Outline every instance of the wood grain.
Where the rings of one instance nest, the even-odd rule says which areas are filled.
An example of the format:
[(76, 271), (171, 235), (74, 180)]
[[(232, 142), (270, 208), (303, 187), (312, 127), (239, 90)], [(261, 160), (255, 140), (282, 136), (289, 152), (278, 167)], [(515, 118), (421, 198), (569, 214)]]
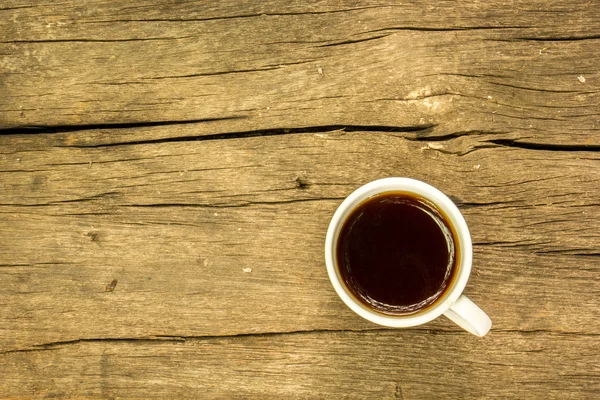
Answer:
[(405, 331), (375, 331), (365, 332), (319, 332), (278, 335), (214, 338), (174, 338), (170, 340), (108, 340), (81, 342), (54, 346), (38, 351), (5, 355), (0, 366), (7, 395), (17, 397), (25, 391), (38, 397), (72, 397), (74, 393), (87, 398), (143, 397), (148, 398), (284, 398), (413, 399), (452, 398), (476, 399), (535, 398), (566, 399), (594, 398), (598, 391), (597, 336), (560, 335), (544, 332), (525, 333), (497, 332), (483, 339), (461, 333), (446, 332), (435, 334)]
[(275, 1), (252, 5), (229, 1), (204, 6), (195, 2), (135, 1), (124, 7), (113, 1), (68, 1), (52, 5), (40, 1), (9, 2), (0, 19), (0, 127), (86, 125), (208, 120), (221, 122), (202, 130), (202, 134), (282, 128), (354, 125), (401, 127), (432, 127), (431, 135), (492, 133), (501, 139), (567, 145), (600, 146), (598, 139), (600, 2), (575, 1), (549, 5), (546, 1), (522, 2), (493, 2), (462, 5), (428, 0), (403, 4), (368, 2), (323, 2), (313, 5)]
[[(66, 0), (58, 3), (10, 0), (0, 3), (0, 398), (350, 398), (365, 399), (499, 398), (590, 399), (600, 392), (600, 289), (599, 272), (600, 90), (600, 3), (592, 1), (475, 2), (287, 1), (239, 2)], [(338, 299), (328, 279), (323, 260), (324, 237), (331, 216), (344, 197), (364, 183), (386, 176), (407, 176), (427, 181), (451, 196), (466, 217), (474, 242), (474, 269), (465, 293), (491, 315), (494, 325), (489, 335), (478, 340), (443, 318), (413, 329), (391, 330), (363, 321)]]
[[(312, 133), (211, 140), (198, 140), (105, 146), (20, 148), (31, 136), (8, 135), (1, 140), (4, 191), (0, 208), (0, 247), (4, 249), (2, 290), (5, 294), (0, 332), (5, 357), (36, 357), (36, 350), (107, 340), (131, 340), (133, 352), (138, 339), (159, 340), (187, 337), (209, 339), (223, 335), (246, 335), (237, 339), (244, 348), (254, 335), (283, 332), (367, 330), (375, 327), (352, 314), (334, 294), (325, 271), (322, 252), (328, 220), (341, 200), (359, 185), (382, 176), (410, 176), (430, 182), (448, 193), (460, 205), (471, 228), (475, 247), (475, 269), (466, 292), (490, 314), (503, 339), (500, 352), (518, 352), (514, 345), (528, 339), (533, 347), (552, 342), (562, 357), (579, 350), (579, 339), (594, 343), (599, 330), (597, 262), (599, 237), (595, 227), (600, 211), (597, 201), (597, 183), (600, 173), (597, 153), (539, 150), (483, 145), (466, 136), (433, 142), (409, 140), (398, 133), (333, 131), (329, 133)], [(460, 331), (448, 321), (438, 320), (421, 329), (410, 330), (409, 341), (442, 333), (451, 347)], [(286, 374), (279, 387), (250, 387), (247, 394), (284, 395), (294, 392)], [(566, 381), (549, 386), (557, 370), (550, 370), (536, 390), (572, 391)], [(368, 387), (360, 394), (377, 398), (391, 390), (388, 386)], [(570, 365), (579, 380), (590, 375), (589, 364)], [(215, 396), (229, 396), (233, 381), (213, 389)], [(63, 139), (50, 134), (34, 136), (39, 143)], [(93, 395), (68, 384), (67, 395)], [(566, 336), (578, 343), (575, 347), (558, 345)], [(376, 359), (387, 358), (386, 345), (381, 346)], [(487, 388), (482, 375), (474, 394)], [(322, 350), (309, 344), (306, 351), (318, 355)], [(68, 354), (54, 362), (70, 366)], [(455, 354), (447, 354), (442, 363), (451, 363)], [(219, 347), (224, 354), (237, 351), (230, 347)], [(353, 366), (352, 356), (348, 356), (344, 369)], [(597, 371), (592, 369), (592, 382), (597, 382)], [(599, 354), (585, 346), (585, 354)], [(38, 385), (44, 393), (55, 389)], [(127, 395), (142, 396), (147, 392), (132, 392)], [(306, 343), (316, 339), (307, 332)], [(181, 354), (172, 362), (184, 362)]]

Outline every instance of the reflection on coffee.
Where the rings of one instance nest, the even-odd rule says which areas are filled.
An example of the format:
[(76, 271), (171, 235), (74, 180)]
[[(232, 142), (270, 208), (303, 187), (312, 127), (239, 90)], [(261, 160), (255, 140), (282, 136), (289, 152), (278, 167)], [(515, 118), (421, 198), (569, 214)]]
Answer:
[(452, 281), (459, 258), (454, 231), (446, 217), (430, 202), (413, 194), (397, 192), (386, 192), (367, 199), (357, 206), (347, 217), (343, 224), (338, 237), (336, 249), (336, 264), (342, 280), (354, 296), (362, 303), (374, 310), (385, 314), (402, 315), (415, 313), (432, 304), (443, 295)]

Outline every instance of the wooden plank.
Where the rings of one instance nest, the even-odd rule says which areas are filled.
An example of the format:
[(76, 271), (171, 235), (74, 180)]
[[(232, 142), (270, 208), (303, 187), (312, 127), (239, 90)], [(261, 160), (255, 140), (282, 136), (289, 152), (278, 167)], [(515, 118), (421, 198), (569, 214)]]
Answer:
[[(91, 147), (53, 147), (22, 151), (19, 142), (32, 136), (8, 136), (1, 138), (0, 170), (4, 189), (0, 198), (0, 246), (3, 254), (0, 289), (5, 295), (1, 310), (0, 337), (3, 350), (21, 349), (49, 342), (93, 338), (143, 337), (161, 335), (223, 335), (320, 329), (363, 329), (371, 326), (347, 310), (330, 287), (323, 261), (323, 243), (328, 221), (340, 201), (359, 185), (383, 176), (410, 176), (428, 181), (451, 195), (463, 210), (472, 231), (476, 254), (475, 271), (467, 292), (489, 312), (498, 329), (598, 333), (597, 220), (600, 212), (597, 200), (600, 169), (597, 152), (544, 151), (505, 147), (478, 147), (468, 136), (435, 142), (412, 141), (393, 133), (339, 132), (297, 134), (230, 139)], [(440, 329), (458, 329), (443, 320), (431, 325)], [(116, 279), (116, 287), (105, 290)]]
[(588, 399), (595, 397), (600, 389), (597, 336), (561, 335), (545, 332), (524, 333), (496, 331), (484, 339), (456, 332), (400, 331), (372, 331), (368, 332), (311, 332), (294, 334), (217, 338), (165, 338), (153, 340), (104, 340), (59, 344), (35, 351), (4, 354), (0, 366), (4, 397), (113, 398), (268, 398), (426, 399), (439, 398), (481, 399), (532, 398)]
[[(149, 397), (214, 398), (592, 398), (599, 390), (600, 283), (598, 279), (600, 147), (599, 123), (600, 3), (587, 1), (454, 3), (423, 0), (408, 3), (371, 1), (312, 2), (268, 0), (263, 2), (207, 2), (71, 0), (60, 2), (7, 0), (0, 7), (0, 398), (145, 398)], [(430, 182), (451, 196), (465, 214), (474, 240), (475, 264), (465, 293), (484, 308), (495, 324), (486, 338), (474, 338), (443, 318), (414, 329), (392, 330), (372, 325), (350, 312), (335, 295), (323, 266), (323, 242), (329, 219), (342, 199), (361, 184), (384, 176), (409, 176)]]
[[(433, 136), (490, 133), (497, 139), (517, 139), (523, 142), (583, 146), (600, 146), (598, 138), (600, 3), (577, 1), (548, 4), (544, 1), (503, 4), (499, 1), (462, 5), (428, 0), (403, 4), (352, 1), (311, 4), (274, 1), (255, 4), (228, 1), (218, 4), (136, 1), (125, 7), (114, 1), (87, 2), (82, 0), (53, 3), (10, 1), (0, 12), (0, 127), (50, 126), (211, 120), (196, 133), (209, 134), (283, 128), (341, 125), (382, 126), (411, 129), (433, 127), (423, 134)], [(168, 135), (177, 136), (181, 131), (175, 130)]]

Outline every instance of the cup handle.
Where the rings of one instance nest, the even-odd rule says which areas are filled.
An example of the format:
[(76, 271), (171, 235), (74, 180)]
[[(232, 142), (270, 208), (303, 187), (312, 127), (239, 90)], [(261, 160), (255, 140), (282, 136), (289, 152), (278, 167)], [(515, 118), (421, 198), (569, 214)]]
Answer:
[(492, 323), (487, 314), (468, 298), (462, 294), (457, 301), (446, 311), (444, 313), (445, 316), (464, 329), (473, 334), (481, 337), (487, 334), (491, 327)]

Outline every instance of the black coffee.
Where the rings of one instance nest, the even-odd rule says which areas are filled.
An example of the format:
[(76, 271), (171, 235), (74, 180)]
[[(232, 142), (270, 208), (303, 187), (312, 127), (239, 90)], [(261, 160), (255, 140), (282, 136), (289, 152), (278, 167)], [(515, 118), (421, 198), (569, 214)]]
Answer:
[(458, 257), (452, 228), (444, 216), (428, 201), (415, 195), (396, 192), (388, 192), (369, 198), (354, 209), (344, 222), (339, 235), (336, 251), (337, 265), (343, 281), (356, 298), (374, 310), (387, 314), (412, 314), (433, 303), (442, 295), (449, 284), (456, 268), (455, 264)]

